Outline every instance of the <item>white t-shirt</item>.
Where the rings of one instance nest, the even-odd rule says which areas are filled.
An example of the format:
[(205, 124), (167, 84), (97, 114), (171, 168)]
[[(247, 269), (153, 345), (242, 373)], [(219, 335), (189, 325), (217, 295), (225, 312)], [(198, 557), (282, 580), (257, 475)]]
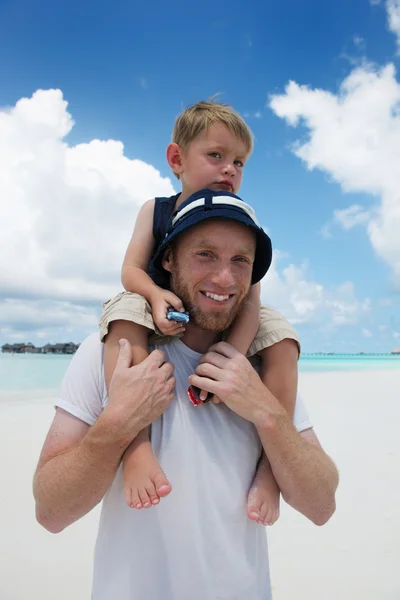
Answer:
[[(188, 376), (193, 373), (201, 356), (178, 340), (161, 347), (175, 367), (176, 393), (174, 400), (165, 412), (152, 426), (151, 438), (154, 451), (172, 485), (172, 492), (158, 506), (139, 511), (127, 507), (124, 499), (121, 467), (103, 501), (95, 554), (92, 600), (240, 600), (267, 600), (271, 599), (266, 529), (248, 519), (246, 512), (247, 495), (261, 451), (260, 441), (253, 425), (239, 417), (222, 404), (193, 407), (187, 396)], [(94, 423), (107, 403), (107, 395), (103, 372), (103, 345), (95, 334), (85, 340), (72, 360), (64, 379), (60, 398), (57, 405), (90, 425)], [(302, 402), (297, 398), (294, 422), (299, 431), (312, 427)]]

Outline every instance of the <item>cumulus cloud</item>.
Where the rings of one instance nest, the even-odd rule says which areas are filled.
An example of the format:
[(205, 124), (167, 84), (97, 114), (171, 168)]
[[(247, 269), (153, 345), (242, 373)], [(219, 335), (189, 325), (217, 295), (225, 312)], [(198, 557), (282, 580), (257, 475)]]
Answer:
[(395, 281), (400, 288), (400, 89), (393, 63), (379, 69), (368, 63), (354, 69), (341, 84), (337, 93), (289, 82), (283, 94), (271, 96), (269, 105), (275, 113), (293, 127), (304, 126), (306, 130), (306, 139), (301, 139), (294, 144), (293, 151), (310, 170), (319, 169), (341, 185), (344, 192), (363, 192), (371, 195), (374, 203), (373, 207), (351, 206), (343, 211), (336, 211), (334, 219), (348, 229), (357, 224), (364, 224), (371, 243), (376, 252), (391, 268)]
[(353, 282), (344, 282), (338, 286), (327, 289), (321, 284), (313, 280), (306, 263), (299, 266), (291, 264), (278, 271), (277, 266), (281, 258), (278, 252), (272, 265), (261, 285), (263, 302), (274, 307), (287, 317), (294, 325), (313, 324), (323, 329), (328, 329), (357, 323), (370, 311), (371, 305), (369, 299), (357, 300)]
[(400, 0), (387, 0), (386, 6), (387, 10), (388, 18), (388, 24), (389, 28), (395, 35), (397, 39), (397, 45), (399, 55), (400, 53)]
[(334, 218), (345, 230), (349, 230), (358, 225), (363, 225), (368, 223), (371, 217), (370, 211), (364, 210), (361, 206), (357, 205), (352, 205), (346, 209), (334, 211)]
[[(159, 195), (172, 195), (174, 191), (170, 178), (163, 178), (153, 166), (125, 156), (123, 144), (115, 140), (94, 140), (84, 144), (70, 145), (67, 137), (75, 124), (60, 90), (39, 90), (30, 98), (21, 99), (13, 108), (0, 110), (0, 262), (0, 337), (6, 341), (80, 341), (85, 334), (96, 330), (102, 302), (120, 290), (120, 267), (138, 210), (146, 199)], [(291, 265), (277, 272), (277, 261), (288, 258), (278, 252), (273, 266), (263, 284), (263, 298), (281, 311), (295, 323), (330, 323), (334, 326), (356, 322), (365, 307), (356, 297), (352, 284), (348, 283), (331, 290), (326, 290), (309, 276), (306, 265)]]
[[(398, 53), (400, 53), (400, 0), (386, 0), (384, 4), (387, 14), (388, 29), (396, 36), (397, 40)], [(370, 0), (370, 4), (373, 6), (382, 4), (382, 0)]]
[[(119, 277), (120, 267), (138, 210), (145, 200), (158, 195), (172, 195), (174, 191), (170, 178), (163, 178), (154, 167), (140, 160), (126, 158), (122, 142), (94, 140), (87, 144), (69, 145), (66, 139), (74, 124), (61, 90), (38, 90), (32, 97), (19, 100), (13, 108), (0, 111), (0, 249), (0, 300), (15, 299), (25, 300), (24, 306), (31, 306), (27, 314), (33, 315), (38, 306), (35, 302), (46, 299), (49, 315), (53, 309), (62, 319), (58, 302), (66, 302), (70, 305), (98, 305), (120, 289)], [(1, 324), (6, 325), (3, 309), (0, 314)], [(76, 312), (71, 308), (71, 315), (76, 319)]]

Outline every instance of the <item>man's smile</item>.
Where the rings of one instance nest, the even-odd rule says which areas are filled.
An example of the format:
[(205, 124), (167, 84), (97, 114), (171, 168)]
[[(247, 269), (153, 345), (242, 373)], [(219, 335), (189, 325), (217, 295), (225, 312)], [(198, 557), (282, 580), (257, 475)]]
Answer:
[(205, 297), (211, 301), (213, 303), (217, 303), (218, 305), (222, 305), (227, 304), (229, 300), (233, 298), (234, 294), (217, 294), (213, 292), (205, 291), (201, 291), (200, 293)]

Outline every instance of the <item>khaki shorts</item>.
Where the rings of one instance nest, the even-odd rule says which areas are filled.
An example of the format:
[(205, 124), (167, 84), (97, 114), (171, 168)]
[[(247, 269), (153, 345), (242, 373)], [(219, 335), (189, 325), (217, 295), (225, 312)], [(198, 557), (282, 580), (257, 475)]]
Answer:
[[(99, 323), (101, 341), (103, 341), (108, 332), (110, 323), (119, 320), (130, 321), (143, 326), (149, 329), (149, 346), (165, 344), (176, 338), (161, 333), (153, 321), (150, 304), (143, 296), (129, 292), (122, 292), (112, 299), (103, 304), (103, 312)], [(264, 349), (286, 339), (292, 339), (296, 341), (300, 353), (300, 343), (297, 333), (285, 318), (278, 311), (262, 305), (260, 315), (260, 326), (256, 336), (248, 351), (247, 356), (252, 356)]]

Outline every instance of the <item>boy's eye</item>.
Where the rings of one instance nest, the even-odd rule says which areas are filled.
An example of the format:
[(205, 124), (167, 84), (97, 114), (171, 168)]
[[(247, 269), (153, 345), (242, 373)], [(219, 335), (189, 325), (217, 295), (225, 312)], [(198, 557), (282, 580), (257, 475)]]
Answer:
[(239, 160), (235, 160), (237, 161), (234, 161), (235, 165), (236, 165), (241, 168), (245, 166), (244, 165), (243, 161)]
[(211, 152), (210, 151), (209, 156), (217, 158), (222, 158), (222, 155), (218, 152)]

